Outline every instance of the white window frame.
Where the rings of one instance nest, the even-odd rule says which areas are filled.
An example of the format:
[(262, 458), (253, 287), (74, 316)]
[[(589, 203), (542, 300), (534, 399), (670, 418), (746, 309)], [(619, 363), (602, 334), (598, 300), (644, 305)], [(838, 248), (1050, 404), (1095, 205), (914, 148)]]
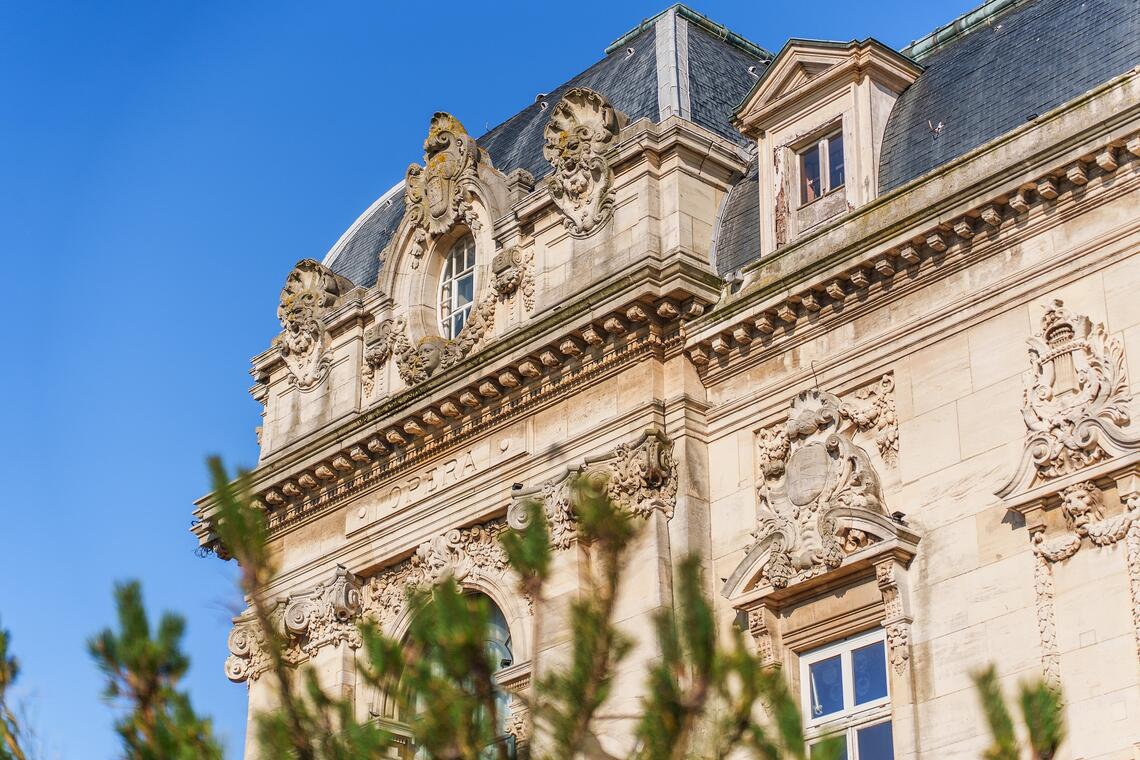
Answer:
[[(465, 234), (451, 245), (446, 255), (439, 285), (436, 292), (438, 321), (442, 336), (447, 339), (454, 340), (459, 331), (452, 335), (452, 328), (455, 316), (463, 312), (465, 327), (473, 309), (476, 292), (476, 262), (474, 237), (470, 234)], [(469, 275), (471, 279), (472, 302), (461, 306), (456, 305), (455, 295), (459, 283)], [(464, 262), (462, 270), (457, 273), (452, 271), (452, 265), (458, 252), (462, 252)], [(445, 288), (451, 295), (450, 307), (445, 310)], [(470, 252), (471, 265), (466, 265), (467, 253)]]
[[(799, 656), (800, 676), (801, 710), (804, 717), (805, 737), (810, 745), (822, 739), (841, 734), (847, 735), (848, 760), (858, 760), (857, 753), (856, 732), (893, 719), (891, 705), (890, 676), (885, 630), (880, 628), (847, 638), (805, 653)], [(882, 642), (887, 691), (885, 697), (855, 706), (852, 651), (877, 642)], [(810, 665), (840, 655), (844, 705), (842, 710), (814, 718), (812, 713), (810, 679)]]
[[(830, 186), (830, 155), (829, 144), (831, 139), (835, 137), (843, 137), (842, 125), (829, 130), (818, 139), (802, 147), (796, 152), (798, 185), (797, 190), (800, 198), (799, 207), (805, 207), (821, 199), (833, 191), (845, 186), (846, 174), (846, 163), (844, 159), (844, 183), (834, 188)], [(819, 150), (820, 186), (814, 199), (808, 200), (803, 200), (804, 172), (804, 156), (813, 149)], [(844, 151), (846, 146), (846, 140), (844, 140)]]

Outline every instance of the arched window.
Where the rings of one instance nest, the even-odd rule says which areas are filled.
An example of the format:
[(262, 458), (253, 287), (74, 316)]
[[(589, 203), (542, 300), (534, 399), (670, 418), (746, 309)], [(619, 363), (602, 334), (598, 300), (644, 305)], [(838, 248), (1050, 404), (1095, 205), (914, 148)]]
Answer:
[(473, 304), (475, 288), (475, 244), (472, 235), (466, 235), (453, 245), (447, 256), (440, 283), (438, 303), (440, 325), (443, 337), (453, 339), (459, 334), (470, 315)]

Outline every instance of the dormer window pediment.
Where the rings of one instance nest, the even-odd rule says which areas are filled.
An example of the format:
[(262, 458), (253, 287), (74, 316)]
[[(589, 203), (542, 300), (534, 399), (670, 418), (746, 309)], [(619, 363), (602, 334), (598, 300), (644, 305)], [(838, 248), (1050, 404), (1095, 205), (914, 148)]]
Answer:
[(760, 160), (761, 253), (768, 253), (876, 197), (879, 149), (888, 114), (899, 94), (921, 73), (921, 66), (874, 40), (844, 43), (791, 40), (779, 54), (736, 112), (735, 123), (742, 133), (756, 140)]

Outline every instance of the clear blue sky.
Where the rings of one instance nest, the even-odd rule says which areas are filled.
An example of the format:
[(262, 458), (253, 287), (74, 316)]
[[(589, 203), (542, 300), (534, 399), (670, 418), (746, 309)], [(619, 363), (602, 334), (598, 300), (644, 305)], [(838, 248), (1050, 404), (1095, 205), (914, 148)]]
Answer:
[[(115, 579), (140, 578), (152, 613), (171, 608), (188, 617), (187, 648), (194, 662), (188, 683), (197, 706), (211, 713), (235, 758), (244, 733), (245, 687), (227, 683), (222, 670), (230, 614), (241, 606), (229, 564), (196, 557), (189, 527), (193, 500), (206, 490), (204, 457), (219, 452), (230, 464), (254, 465), (258, 408), (249, 396), (248, 358), (264, 349), (278, 330), (274, 308), (284, 276), (298, 258), (320, 258), (359, 214), (398, 179), (418, 154), (431, 112), (450, 110), (478, 135), (595, 61), (607, 44), (666, 5), (665, 1), (559, 3), (223, 2), (38, 2), (5, 2), (0, 10), (0, 252), (11, 282), (3, 324), (2, 551), (0, 555), (0, 623), (11, 629), (23, 669), (21, 690), (50, 757), (74, 760), (116, 757), (111, 712), (99, 701), (100, 677), (85, 652), (85, 639), (112, 620), (111, 589)], [(842, 1), (739, 3), (706, 1), (693, 7), (775, 52), (789, 36), (845, 40), (873, 36), (898, 48), (976, 4)]]

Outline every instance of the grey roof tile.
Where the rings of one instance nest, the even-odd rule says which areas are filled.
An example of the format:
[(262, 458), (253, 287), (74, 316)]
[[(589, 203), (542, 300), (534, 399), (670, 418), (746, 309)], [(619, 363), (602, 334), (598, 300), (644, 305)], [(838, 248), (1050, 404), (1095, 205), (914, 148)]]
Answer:
[[(926, 70), (898, 99), (888, 120), (881, 151), (879, 175), (880, 192), (888, 192), (1066, 102), (1140, 63), (1140, 3), (1135, 0), (1037, 0), (1017, 6), (930, 52), (920, 61)], [(942, 130), (935, 135), (929, 126), (942, 123)]]
[(753, 157), (744, 177), (726, 195), (720, 214), (713, 258), (717, 273), (723, 277), (760, 256), (760, 238), (758, 167), (757, 159)]

